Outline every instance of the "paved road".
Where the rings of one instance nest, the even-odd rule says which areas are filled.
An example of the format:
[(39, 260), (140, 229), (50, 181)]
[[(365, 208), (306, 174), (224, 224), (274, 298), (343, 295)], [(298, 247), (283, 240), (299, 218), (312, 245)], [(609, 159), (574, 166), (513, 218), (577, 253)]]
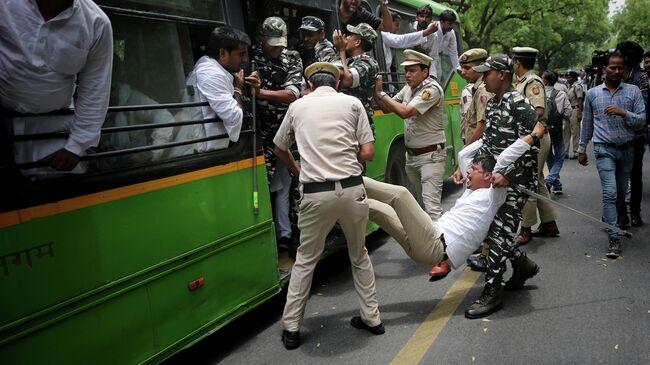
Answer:
[[(381, 313), (387, 332), (379, 337), (350, 327), (348, 320), (359, 312), (346, 253), (336, 254), (321, 262), (316, 274), (302, 329), (303, 345), (295, 351), (286, 351), (280, 341), (280, 319), (285, 293), (169, 360), (170, 364), (434, 364), (650, 364), (650, 217), (650, 185), (646, 180), (643, 206), (647, 225), (632, 229), (633, 239), (623, 239), (623, 255), (617, 260), (606, 259), (607, 235), (600, 228), (569, 211), (558, 209), (561, 237), (537, 239), (523, 247), (541, 267), (540, 274), (528, 282), (523, 290), (505, 295), (504, 308), (485, 320), (466, 320), (462, 312), (481, 293), (484, 277), (463, 267), (437, 283), (428, 283), (426, 274), (429, 268), (410, 261), (394, 240), (381, 233), (370, 236), (368, 245), (375, 268)], [(580, 166), (576, 160), (566, 160), (562, 175), (565, 194), (553, 198), (595, 217), (601, 217), (600, 186), (592, 156), (589, 167)], [(445, 207), (449, 208), (460, 194), (460, 189), (446, 186)], [(646, 153), (644, 175), (650, 177), (650, 159)]]

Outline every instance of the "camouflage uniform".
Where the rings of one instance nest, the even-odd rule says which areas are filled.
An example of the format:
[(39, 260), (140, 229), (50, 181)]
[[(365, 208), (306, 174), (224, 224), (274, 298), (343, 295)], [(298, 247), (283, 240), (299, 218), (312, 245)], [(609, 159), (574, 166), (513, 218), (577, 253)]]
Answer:
[[(315, 62), (327, 62), (332, 63), (340, 60), (336, 51), (332, 43), (326, 38), (312, 46), (306, 42), (302, 41), (298, 46), (299, 51), (305, 68)], [(301, 25), (299, 28), (300, 31), (317, 32), (323, 31), (325, 24), (321, 19), (314, 16), (306, 16), (302, 18)]]
[[(486, 112), (486, 120), (483, 138), (483, 145), (477, 154), (488, 154), (496, 157), (505, 149), (521, 137), (531, 133), (537, 121), (537, 114), (526, 98), (510, 87), (499, 102), (494, 97), (488, 101)], [(490, 248), (488, 258), (488, 265), (486, 273), (486, 282), (490, 284), (503, 284), (503, 275), (506, 269), (505, 260), (515, 248), (514, 241), (521, 215), (522, 207), (527, 199), (527, 195), (508, 186), (507, 199), (498, 211), (488, 233), (487, 239)], [(536, 157), (538, 148), (534, 146), (513, 164), (500, 172), (509, 180), (512, 185), (535, 191), (536, 181), (537, 162)]]
[[(291, 90), (298, 97), (302, 88), (302, 80), (303, 66), (298, 52), (285, 49), (278, 59), (269, 59), (264, 55), (261, 44), (257, 44), (252, 48), (251, 57), (256, 63), (261, 80), (261, 89), (272, 90)], [(273, 139), (281, 123), (288, 108), (288, 104), (280, 103), (274, 103), (263, 99), (257, 98), (257, 108), (259, 127), (267, 170), (269, 182), (271, 181), (274, 171), (276, 158), (273, 152), (274, 146)]]
[[(358, 98), (363, 104), (368, 116), (374, 134), (375, 127), (372, 121), (373, 110), (371, 102), (374, 95), (375, 79), (379, 71), (379, 66), (376, 60), (371, 57), (367, 52), (347, 59), (349, 71), (353, 74), (354, 81), (352, 87), (340, 90), (344, 93)], [(373, 44), (377, 38), (377, 34), (367, 23), (362, 23), (355, 27), (348, 25), (348, 29), (351, 33), (356, 34), (364, 38)]]

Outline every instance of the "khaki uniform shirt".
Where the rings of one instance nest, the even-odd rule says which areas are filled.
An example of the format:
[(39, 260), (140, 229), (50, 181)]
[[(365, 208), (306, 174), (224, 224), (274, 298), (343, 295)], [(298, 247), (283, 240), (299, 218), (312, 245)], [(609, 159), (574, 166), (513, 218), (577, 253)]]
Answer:
[(308, 183), (328, 181), (337, 181), (362, 174), (363, 168), (357, 157), (361, 145), (374, 141), (367, 114), (361, 102), (357, 98), (337, 92), (332, 87), (322, 86), (306, 96), (294, 102), (290, 106), (274, 139), (275, 145), (284, 150), (289, 150), (295, 139), (301, 159), (301, 172), (299, 177), (300, 183)]
[(578, 99), (583, 99), (584, 101), (584, 91), (582, 87), (576, 82), (569, 88), (568, 95), (569, 101), (572, 107), (577, 107), (581, 106), (580, 104), (580, 100)]
[(412, 105), (417, 111), (416, 115), (404, 120), (405, 130), (405, 145), (409, 148), (420, 148), (436, 144), (445, 143), (444, 126), (444, 113), (443, 108), (444, 94), (442, 89), (436, 81), (428, 77), (419, 85), (413, 88), (407, 85), (397, 94), (392, 98), (402, 103)]
[(486, 106), (489, 99), (492, 98), (493, 94), (487, 91), (482, 76), (474, 83), (472, 90), (472, 101), (469, 110), (465, 116), (464, 123), (465, 128), (464, 131), (464, 137), (467, 138), (471, 137), (479, 121), (485, 120), (485, 116)]
[(514, 88), (527, 98), (532, 105), (536, 108), (540, 107), (544, 109), (544, 113), (542, 117), (538, 118), (538, 121), (545, 125), (547, 120), (546, 99), (545, 85), (540, 77), (536, 74), (534, 70), (530, 70), (524, 74), (519, 81), (515, 83)]

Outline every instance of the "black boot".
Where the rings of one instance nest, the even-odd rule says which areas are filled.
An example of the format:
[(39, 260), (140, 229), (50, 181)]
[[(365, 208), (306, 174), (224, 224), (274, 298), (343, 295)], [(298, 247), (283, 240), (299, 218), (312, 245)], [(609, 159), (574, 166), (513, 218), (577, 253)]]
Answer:
[(470, 256), (467, 260), (467, 265), (474, 271), (485, 272), (487, 269), (487, 258), (481, 254), (474, 256)]
[(512, 260), (513, 272), (512, 276), (505, 285), (505, 290), (508, 291), (519, 290), (523, 288), (526, 280), (535, 276), (539, 271), (538, 265), (533, 261), (528, 258), (524, 252), (516, 250), (514, 254), (514, 258)]
[(495, 285), (491, 284), (486, 284), (480, 297), (469, 307), (465, 311), (465, 317), (469, 319), (475, 319), (485, 317), (502, 308), (502, 301), (503, 287), (499, 284)]

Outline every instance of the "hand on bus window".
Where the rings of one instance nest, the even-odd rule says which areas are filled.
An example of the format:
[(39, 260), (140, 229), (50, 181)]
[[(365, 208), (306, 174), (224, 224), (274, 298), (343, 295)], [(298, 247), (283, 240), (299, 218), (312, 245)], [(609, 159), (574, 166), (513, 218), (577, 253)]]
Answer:
[(234, 79), (233, 80), (233, 86), (241, 90), (244, 84), (244, 73), (243, 69), (233, 74)]
[(258, 71), (253, 71), (249, 76), (245, 77), (245, 81), (251, 86), (251, 93), (254, 95), (258, 95), (261, 84), (261, 80)]
[(452, 177), (454, 183), (459, 185), (464, 183), (465, 182), (465, 178), (463, 178), (460, 168), (461, 167), (457, 167)]
[(49, 160), (52, 168), (58, 171), (69, 171), (75, 168), (79, 162), (80, 158), (81, 157), (65, 149), (61, 149), (45, 157), (43, 160)]
[(346, 43), (347, 45), (345, 34), (344, 36), (340, 30), (334, 30), (332, 37), (333, 43), (337, 51), (341, 51), (346, 49)]
[(383, 79), (382, 75), (377, 75), (375, 79), (375, 94), (380, 94), (383, 90)]

